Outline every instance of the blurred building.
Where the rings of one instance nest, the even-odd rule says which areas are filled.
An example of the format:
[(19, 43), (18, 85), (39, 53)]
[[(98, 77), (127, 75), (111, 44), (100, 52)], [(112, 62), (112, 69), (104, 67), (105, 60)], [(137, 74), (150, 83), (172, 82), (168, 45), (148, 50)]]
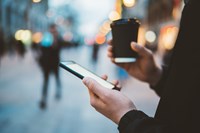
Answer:
[(2, 27), (2, 29), (4, 33), (6, 38), (7, 38), (14, 35), (16, 31), (20, 29), (37, 30), (37, 29), (44, 30), (48, 27), (47, 26), (48, 21), (45, 16), (46, 16), (46, 12), (48, 9), (48, 0), (13, 0), (1, 0), (0, 3), (0, 27)]
[[(65, 3), (58, 5), (60, 6), (53, 5), (51, 5), (55, 3), (51, 3), (52, 1), (57, 2), (54, 0), (49, 0), (49, 7), (47, 12), (46, 15), (48, 18), (49, 23), (53, 23), (57, 25), (59, 33), (64, 41), (69, 43), (69, 42), (74, 44), (72, 45), (77, 45), (74, 43), (77, 43), (81, 37), (78, 29), (80, 24), (79, 19), (80, 16), (79, 15), (80, 13), (72, 7), (74, 5), (70, 3)], [(57, 3), (59, 3), (58, 1)]]

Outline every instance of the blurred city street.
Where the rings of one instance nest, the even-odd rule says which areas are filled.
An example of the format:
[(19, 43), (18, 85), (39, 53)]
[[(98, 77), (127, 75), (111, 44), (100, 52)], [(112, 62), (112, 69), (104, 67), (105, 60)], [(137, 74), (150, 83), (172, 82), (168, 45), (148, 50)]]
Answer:
[[(54, 93), (56, 88), (54, 77), (50, 77), (48, 103), (46, 111), (39, 108), (39, 101), (41, 96), (42, 82), (43, 80), (41, 71), (34, 57), (34, 53), (29, 49), (23, 58), (7, 54), (1, 59), (0, 72), (0, 132), (3, 133), (41, 133), (89, 133), (87, 132), (96, 133), (117, 133), (117, 125), (112, 122), (97, 112), (96, 112), (94, 108), (90, 106), (89, 97), (87, 90), (82, 83), (81, 80), (64, 70), (60, 68), (60, 75), (62, 86), (62, 97), (59, 101), (55, 99)], [(118, 68), (110, 62), (106, 55), (106, 46), (102, 46), (99, 53), (97, 62), (93, 63), (91, 60), (91, 47), (83, 46), (82, 47), (68, 48), (61, 50), (61, 61), (68, 60), (73, 60), (75, 61), (99, 75), (105, 74), (109, 74), (109, 80), (120, 79), (123, 89), (122, 91), (135, 102), (137, 108), (142, 110), (150, 116), (154, 115), (157, 105), (159, 99), (154, 92), (149, 89), (148, 85), (127, 76), (120, 76), (117, 71)]]
[[(111, 25), (118, 20), (137, 20), (138, 28), (131, 24), (130, 27), (134, 29), (134, 34), (129, 34), (126, 30), (122, 32), (124, 36), (135, 36), (134, 41), (150, 50), (155, 57), (157, 64), (167, 65), (171, 55), (179, 28), (179, 21), (183, 5), (183, 0), (99, 0), (97, 1), (91, 0), (0, 0), (0, 133), (117, 133), (118, 131), (116, 124), (98, 112), (91, 106), (88, 91), (80, 79), (58, 66), (59, 61), (72, 60), (100, 76), (107, 74), (110, 82), (117, 79), (122, 87), (121, 92), (132, 100), (138, 109), (150, 116), (153, 118), (159, 101), (159, 98), (154, 91), (150, 89), (149, 85), (129, 76), (124, 70), (113, 64), (107, 56), (107, 41), (113, 39), (113, 29)], [(119, 48), (121, 52), (128, 52)], [(120, 38), (122, 35), (117, 39), (126, 40)]]

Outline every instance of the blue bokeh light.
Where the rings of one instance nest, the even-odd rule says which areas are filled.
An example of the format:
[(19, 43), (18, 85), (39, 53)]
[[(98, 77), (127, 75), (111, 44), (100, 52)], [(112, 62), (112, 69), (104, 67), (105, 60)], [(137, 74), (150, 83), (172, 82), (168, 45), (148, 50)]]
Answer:
[(51, 33), (49, 32), (45, 32), (41, 42), (41, 46), (45, 47), (49, 47), (52, 46), (53, 42), (53, 37)]

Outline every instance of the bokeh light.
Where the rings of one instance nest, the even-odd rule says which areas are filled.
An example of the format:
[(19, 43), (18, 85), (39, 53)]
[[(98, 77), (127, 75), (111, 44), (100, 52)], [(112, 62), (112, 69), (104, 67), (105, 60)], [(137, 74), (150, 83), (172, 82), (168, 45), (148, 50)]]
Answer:
[(15, 37), (16, 40), (21, 40), (22, 38), (21, 39), (23, 31), (24, 30), (18, 30), (17, 32), (16, 30)]
[(23, 42), (24, 44), (29, 45), (31, 44), (31, 39), (32, 41), (31, 37), (32, 39), (32, 34), (30, 30), (21, 30), (23, 29), (16, 31), (15, 35), (15, 39), (19, 41), (19, 40)]
[(178, 28), (174, 26), (166, 26), (162, 28), (161, 31), (161, 43), (164, 47), (165, 49), (170, 50), (174, 47), (176, 38), (178, 33)]
[(64, 41), (72, 41), (74, 36), (73, 37), (73, 33), (69, 32), (65, 32), (67, 33), (64, 33), (63, 38)]
[(85, 37), (84, 42), (86, 45), (91, 45), (89, 46), (94, 45), (95, 41), (93, 38), (86, 38)]
[(136, 1), (134, 0), (123, 0), (123, 4), (127, 7), (133, 7), (134, 6)]
[(111, 21), (105, 21), (101, 27), (100, 26), (99, 31), (102, 35), (106, 36), (111, 30), (111, 26), (110, 28)]
[(144, 26), (141, 25), (139, 28), (138, 37), (138, 44), (144, 46), (146, 42), (145, 35), (146, 30)]
[(113, 21), (121, 18), (120, 14), (116, 11), (112, 11), (111, 13), (110, 11), (109, 18), (112, 22)]
[(146, 40), (151, 43), (152, 43), (156, 40), (156, 36), (155, 32), (151, 31), (147, 31), (145, 35)]
[(42, 33), (41, 32), (37, 32), (32, 35), (32, 40), (33, 42), (38, 44), (39, 43), (41, 42), (42, 38)]
[(43, 0), (31, 0), (35, 3), (38, 3), (42, 1)]
[(95, 40), (97, 44), (101, 44), (105, 43), (106, 39), (106, 37), (104, 35), (98, 34), (95, 39)]
[(51, 33), (47, 32), (45, 32), (42, 39), (41, 45), (44, 47), (50, 47), (53, 43), (53, 37)]
[(32, 40), (31, 37), (32, 39), (32, 34), (30, 30), (24, 30), (21, 35), (21, 39), (24, 44), (29, 45), (30, 45)]

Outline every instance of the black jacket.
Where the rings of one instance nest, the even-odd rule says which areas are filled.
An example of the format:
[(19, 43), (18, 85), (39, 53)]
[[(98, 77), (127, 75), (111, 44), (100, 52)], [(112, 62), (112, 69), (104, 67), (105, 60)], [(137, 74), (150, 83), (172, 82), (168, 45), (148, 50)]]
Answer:
[(149, 117), (141, 111), (130, 111), (124, 115), (120, 121), (118, 129), (119, 129), (120, 133), (200, 133), (200, 94), (200, 41), (199, 43), (200, 35), (200, 13), (200, 0), (190, 0), (185, 6), (183, 10), (180, 24), (180, 28), (169, 67), (165, 69), (162, 78), (158, 84), (154, 89), (161, 98), (154, 118)]

